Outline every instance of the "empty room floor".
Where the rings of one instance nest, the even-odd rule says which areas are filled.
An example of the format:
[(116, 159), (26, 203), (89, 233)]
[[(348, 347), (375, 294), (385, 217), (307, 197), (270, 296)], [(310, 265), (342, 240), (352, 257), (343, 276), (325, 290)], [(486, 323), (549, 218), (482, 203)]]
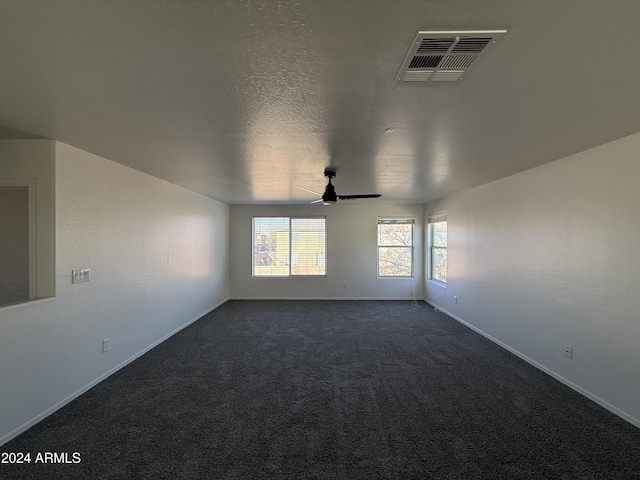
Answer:
[[(640, 479), (640, 430), (426, 304), (407, 301), (229, 301), (119, 371), (1, 448), (5, 459), (9, 453), (31, 453), (31, 463), (0, 465), (1, 479), (172, 478), (248, 479), (253, 478), (308, 479)], [(68, 463), (35, 462), (37, 453), (67, 454)]]

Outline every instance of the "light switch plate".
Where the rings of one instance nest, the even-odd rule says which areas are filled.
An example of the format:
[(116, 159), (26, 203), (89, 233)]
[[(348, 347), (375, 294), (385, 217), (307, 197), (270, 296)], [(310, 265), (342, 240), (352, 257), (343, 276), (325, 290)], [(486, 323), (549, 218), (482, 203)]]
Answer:
[(72, 283), (79, 283), (88, 282), (90, 279), (90, 274), (91, 270), (87, 268), (86, 269), (72, 270)]

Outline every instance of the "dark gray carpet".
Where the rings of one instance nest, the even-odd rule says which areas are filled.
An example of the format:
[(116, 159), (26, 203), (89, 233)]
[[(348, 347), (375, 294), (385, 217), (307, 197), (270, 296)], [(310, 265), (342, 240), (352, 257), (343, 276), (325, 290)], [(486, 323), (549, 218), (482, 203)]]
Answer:
[(0, 465), (1, 479), (418, 479), (640, 479), (640, 429), (632, 426), (422, 302), (418, 308), (404, 301), (230, 301), (117, 373), (0, 449), (6, 452), (46, 452), (79, 452), (82, 462), (75, 464)]

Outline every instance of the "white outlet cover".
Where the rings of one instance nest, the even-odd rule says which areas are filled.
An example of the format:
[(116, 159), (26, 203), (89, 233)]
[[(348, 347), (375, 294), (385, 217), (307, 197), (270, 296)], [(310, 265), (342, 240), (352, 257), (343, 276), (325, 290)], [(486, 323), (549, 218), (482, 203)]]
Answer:
[(87, 282), (90, 280), (90, 276), (91, 270), (88, 268), (84, 268), (86, 269), (72, 270), (72, 284)]

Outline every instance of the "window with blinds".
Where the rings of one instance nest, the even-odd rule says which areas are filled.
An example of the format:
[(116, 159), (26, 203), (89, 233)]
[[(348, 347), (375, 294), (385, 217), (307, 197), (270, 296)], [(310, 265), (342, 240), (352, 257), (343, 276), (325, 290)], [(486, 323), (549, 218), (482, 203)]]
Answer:
[(326, 266), (325, 262), (326, 252), (326, 217), (253, 217), (253, 259), (252, 263), (253, 277), (326, 276)]
[(447, 273), (447, 216), (445, 212), (436, 214), (428, 215), (428, 233), (429, 255), (429, 278), (442, 283), (446, 283)]
[(413, 252), (415, 219), (411, 218), (378, 218), (378, 277), (413, 277)]

